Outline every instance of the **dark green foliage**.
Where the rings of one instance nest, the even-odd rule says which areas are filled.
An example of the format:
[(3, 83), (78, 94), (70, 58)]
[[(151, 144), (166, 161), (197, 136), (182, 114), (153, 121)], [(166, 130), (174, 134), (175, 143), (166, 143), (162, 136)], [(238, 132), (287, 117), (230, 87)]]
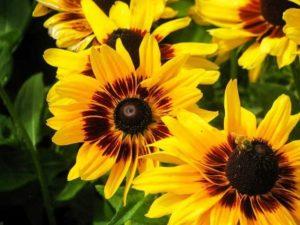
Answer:
[[(80, 146), (58, 147), (51, 142), (52, 130), (45, 125), (47, 120), (51, 115), (47, 108), (45, 99), (47, 91), (54, 81), (54, 71), (42, 61), (42, 53), (46, 48), (54, 47), (54, 42), (47, 36), (47, 32), (42, 26), (42, 19), (32, 19), (31, 14), (35, 3), (30, 0), (0, 0), (0, 85), (6, 89), (12, 102), (18, 118), (30, 139), (30, 143), (36, 148), (38, 159), (41, 164), (47, 188), (50, 193), (51, 203), (54, 209), (57, 224), (68, 225), (166, 225), (168, 218), (150, 219), (144, 217), (152, 202), (157, 196), (146, 196), (142, 193), (134, 190), (130, 190), (126, 207), (122, 206), (123, 187), (119, 190), (113, 198), (107, 201), (103, 196), (103, 190), (106, 178), (102, 178), (94, 182), (86, 182), (77, 180), (68, 183), (66, 179), (69, 170), (74, 163), (77, 151)], [(42, 196), (38, 178), (31, 155), (24, 144), (24, 136), (9, 114), (2, 101), (0, 101), (0, 225), (3, 220), (5, 225), (23, 224), (39, 225), (48, 224), (44, 201)], [(223, 105), (224, 89), (230, 78), (237, 78), (239, 82), (239, 88), (242, 104), (248, 109), (254, 112), (259, 118), (263, 117), (277, 97), (284, 93), (289, 95), (293, 102), (293, 112), (300, 112), (299, 92), (300, 86), (300, 72), (299, 61), (292, 66), (279, 70), (274, 59), (270, 57), (265, 64), (262, 75), (256, 84), (248, 83), (247, 72), (234, 63), (241, 53), (237, 51), (232, 54), (233, 60), (227, 62), (220, 66), (222, 75), (217, 83), (212, 86), (201, 86), (204, 96), (199, 105), (204, 108), (212, 110), (217, 110), (221, 113), (212, 123), (222, 129), (224, 112)], [(202, 27), (192, 22), (190, 26), (169, 36), (167, 41), (171, 43), (194, 41), (195, 42), (209, 42), (211, 38), (207, 31), (208, 27)], [(178, 11), (178, 17), (186, 16), (189, 9), (193, 4), (193, 0), (181, 0), (171, 5)], [(291, 139), (300, 139), (300, 127), (298, 126), (291, 135)]]

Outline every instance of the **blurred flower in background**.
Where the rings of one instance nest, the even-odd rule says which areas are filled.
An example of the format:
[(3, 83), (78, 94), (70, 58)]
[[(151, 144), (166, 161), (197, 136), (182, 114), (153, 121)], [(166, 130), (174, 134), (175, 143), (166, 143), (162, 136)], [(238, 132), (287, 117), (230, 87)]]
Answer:
[[(83, 50), (94, 40), (95, 36), (90, 25), (86, 19), (82, 9), (81, 0), (62, 0), (58, 1), (54, 0), (38, 0), (38, 2), (33, 13), (34, 18), (44, 16), (53, 11), (56, 11), (55, 15), (51, 15), (50, 18), (45, 21), (44, 25), (49, 31), (50, 36), (57, 40), (56, 43), (59, 48), (67, 48), (74, 51)], [(95, 2), (102, 12), (113, 19), (116, 15), (122, 20), (125, 12), (125, 15), (129, 9), (128, 5), (132, 5), (131, 10), (137, 4), (138, 0), (119, 0), (121, 1), (113, 0), (96, 0)], [(166, 18), (172, 17), (176, 15), (176, 12), (169, 7), (165, 7), (165, 0), (152, 0), (153, 6), (155, 20), (161, 17)], [(97, 21), (99, 27), (103, 26), (107, 26), (107, 24), (102, 24), (101, 21)]]
[[(299, 1), (279, 0), (236, 0), (232, 1), (220, 0), (196, 0), (196, 5), (192, 8), (191, 13), (195, 17), (195, 21), (212, 24), (221, 28), (210, 29), (209, 32), (213, 37), (214, 42), (219, 44), (219, 51), (220, 61), (226, 60), (230, 51), (247, 43), (245, 49), (241, 50), (242, 54), (238, 62), (245, 69), (250, 70), (249, 77), (251, 81), (256, 81), (260, 73), (261, 68), (267, 56), (271, 55), (276, 57), (278, 67), (281, 68), (292, 63), (296, 58), (299, 53), (298, 44), (294, 40), (299, 38), (299, 27), (296, 23), (297, 8), (299, 8)], [(289, 28), (284, 26), (286, 26), (286, 22), (283, 17), (286, 12), (286, 18), (289, 22)], [(285, 32), (289, 32), (288, 36)]]

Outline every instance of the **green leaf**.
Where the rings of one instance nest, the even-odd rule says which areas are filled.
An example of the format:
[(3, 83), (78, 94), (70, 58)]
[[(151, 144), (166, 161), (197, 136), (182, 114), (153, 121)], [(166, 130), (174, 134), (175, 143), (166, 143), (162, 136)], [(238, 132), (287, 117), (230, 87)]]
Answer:
[[(12, 46), (15, 45), (17, 40), (21, 38), (21, 34), (22, 34), (31, 17), (31, 5), (29, 0), (1, 0), (0, 3), (0, 43), (3, 42), (9, 43), (11, 47)], [(7, 35), (11, 37), (7, 39)]]
[(200, 26), (193, 22), (191, 22), (191, 24), (187, 27), (171, 34), (167, 37), (172, 43), (187, 42), (199, 42), (210, 43), (211, 41), (211, 37), (207, 31), (208, 27), (206, 27)]
[(127, 203), (127, 205), (126, 206), (121, 208), (107, 225), (122, 225), (126, 222), (131, 220), (134, 216), (138, 210), (145, 206), (145, 204), (149, 201), (153, 200), (153, 196), (147, 195), (149, 196), (147, 196), (136, 202), (135, 201)]
[(56, 200), (57, 201), (66, 201), (70, 200), (75, 197), (78, 192), (82, 190), (82, 189), (86, 184), (86, 182), (84, 181), (79, 180), (76, 180), (68, 182), (64, 189), (57, 195)]
[(177, 11), (177, 16), (179, 17), (183, 17), (188, 15), (188, 12), (191, 6), (193, 6), (194, 2), (195, 1), (189, 0), (185, 0), (187, 1), (178, 1), (171, 4), (170, 5), (173, 9)]
[[(112, 198), (107, 200), (111, 205), (115, 209), (116, 213), (114, 217), (106, 225), (113, 225), (123, 224), (127, 222), (132, 225), (162, 225), (167, 224), (168, 218), (151, 219), (144, 216), (148, 211), (150, 206), (155, 198), (155, 196), (151, 195), (145, 197), (143, 192), (137, 191), (132, 189), (129, 193), (127, 199), (127, 203), (125, 207), (122, 204), (123, 195), (124, 187), (120, 187), (119, 189)], [(101, 196), (104, 196), (104, 185), (95, 185), (96, 189)], [(105, 224), (103, 221), (99, 222), (96, 224)]]
[(135, 213), (131, 220), (131, 225), (166, 225), (168, 222), (168, 217), (157, 218), (153, 219), (145, 217), (145, 215), (148, 211), (151, 205), (155, 199), (155, 196), (152, 196), (145, 200), (142, 207), (139, 208)]
[(109, 220), (114, 216), (114, 212), (110, 204), (104, 199), (101, 200), (103, 201), (96, 200), (100, 203), (95, 209), (93, 223), (93, 225), (106, 225)]
[(6, 84), (9, 79), (12, 72), (12, 59), (11, 52), (7, 44), (4, 44), (0, 46), (0, 85), (4, 86)]
[(0, 145), (13, 146), (15, 146), (18, 142), (16, 138), (15, 131), (13, 124), (11, 120), (11, 119), (6, 116), (2, 115), (0, 115), (0, 125), (1, 123), (0, 130)]
[[(248, 89), (252, 99), (251, 105), (256, 108), (259, 107), (262, 109), (260, 111), (263, 117), (266, 112), (267, 112), (272, 105), (275, 99), (281, 95), (282, 94), (289, 94), (287, 88), (281, 85), (273, 83), (256, 83), (254, 84), (250, 84), (249, 89)], [(246, 105), (246, 104), (247, 103), (243, 104)], [(258, 111), (257, 108), (256, 111)]]
[(7, 147), (8, 146), (1, 146), (0, 149), (0, 192), (10, 191), (19, 188), (32, 181), (35, 180), (36, 176), (34, 173), (30, 158), (25, 152)]
[(20, 90), (17, 96), (15, 103), (15, 108), (31, 140), (34, 145), (36, 145), (40, 138), (40, 131), (42, 122), (41, 117), (44, 104), (44, 86), (43, 81), (42, 74), (37, 74), (28, 79), (23, 85)]
[[(115, 210), (118, 211), (122, 206), (122, 201), (124, 188), (122, 187), (119, 188), (119, 189), (112, 198), (108, 199), (108, 201)], [(99, 194), (104, 198), (104, 186), (102, 185), (96, 185), (95, 187)], [(138, 200), (142, 197), (141, 196), (142, 195), (137, 196), (136, 200)], [(130, 200), (132, 201), (131, 198)]]

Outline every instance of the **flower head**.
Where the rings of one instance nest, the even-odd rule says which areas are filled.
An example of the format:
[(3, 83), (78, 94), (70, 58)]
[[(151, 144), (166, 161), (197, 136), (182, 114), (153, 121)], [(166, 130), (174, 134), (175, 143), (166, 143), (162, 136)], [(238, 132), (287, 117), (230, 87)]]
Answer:
[[(123, 2), (117, 1), (114, 6), (110, 11), (110, 16), (106, 15), (100, 7), (92, 0), (82, 0), (81, 3), (83, 12), (95, 35), (97, 41), (93, 41), (95, 47), (105, 44), (115, 49), (116, 47), (116, 41), (120, 38), (124, 46), (128, 52), (134, 64), (135, 68), (139, 68), (139, 48), (144, 36), (150, 33), (156, 38), (159, 44), (159, 48), (161, 57), (161, 62), (164, 63), (177, 56), (188, 54), (190, 55), (185, 65), (185, 69), (204, 68), (214, 70), (219, 69), (216, 65), (205, 58), (207, 56), (216, 52), (217, 48), (217, 44), (212, 44), (191, 42), (191, 43), (186, 42), (170, 44), (164, 40), (170, 33), (183, 28), (189, 25), (191, 19), (187, 17), (173, 20), (162, 24), (151, 32), (155, 18), (154, 9), (150, 9), (156, 6), (151, 0), (139, 1), (131, 1), (130, 7)], [(72, 53), (59, 49), (50, 49), (45, 52), (45, 58), (48, 63), (59, 68), (59, 77), (77, 73), (83, 73), (88, 75), (92, 74), (90, 58), (89, 55), (90, 51), (88, 50), (77, 53)], [(63, 60), (56, 60), (60, 58)], [(64, 61), (67, 63), (62, 63)]]
[[(81, 0), (62, 0), (58, 1), (52, 0), (38, 0), (38, 3), (33, 13), (33, 16), (38, 17), (47, 15), (50, 11), (56, 11), (56, 13), (48, 19), (44, 24), (45, 27), (49, 29), (50, 36), (57, 40), (56, 45), (61, 48), (67, 48), (71, 50), (78, 51), (86, 48), (95, 40), (95, 36), (93, 30), (85, 16), (83, 10)], [(134, 10), (137, 0), (95, 0), (93, 1), (102, 13), (113, 18), (114, 16), (119, 15), (121, 18), (125, 11), (129, 9), (128, 5), (132, 5), (130, 9)], [(151, 9), (155, 10), (152, 13), (155, 20), (156, 20), (162, 17), (167, 18), (175, 16), (177, 12), (166, 6), (166, 0), (152, 0), (153, 6)], [(104, 27), (108, 25), (97, 20), (97, 27)]]
[(204, 22), (213, 24), (219, 28), (209, 30), (215, 41), (220, 44), (220, 54), (222, 59), (229, 51), (246, 43), (250, 43), (239, 59), (239, 64), (244, 68), (250, 70), (250, 80), (255, 81), (258, 77), (262, 65), (265, 59), (268, 55), (275, 56), (277, 60), (278, 67), (280, 68), (290, 64), (294, 61), (298, 53), (298, 45), (294, 40), (299, 40), (299, 24), (296, 19), (299, 12), (299, 1), (287, 0), (237, 0), (233, 1), (219, 0), (197, 0), (196, 5), (193, 9), (194, 14), (199, 21), (199, 15)]
[(163, 120), (172, 135), (151, 145), (164, 150), (145, 157), (149, 159), (154, 158), (159, 161), (178, 164), (173, 167), (162, 167), (147, 171), (134, 180), (134, 188), (150, 193), (163, 193), (163, 195), (154, 201), (148, 213), (148, 217), (159, 217), (167, 214), (171, 214), (169, 225), (193, 224), (197, 225), (202, 224), (218, 225), (223, 224), (237, 225), (262, 224), (276, 224), (280, 225), (295, 224), (299, 216), (300, 190), (300, 175), (298, 171), (300, 163), (300, 140), (287, 143), (289, 135), (299, 120), (300, 115), (291, 115), (291, 103), (288, 96), (282, 95), (274, 102), (272, 107), (258, 126), (255, 115), (241, 106), (237, 88), (237, 83), (235, 79), (227, 85), (225, 96), (225, 108), (224, 131), (218, 130), (193, 113), (183, 112), (178, 113), (178, 120), (168, 116), (164, 117)]
[[(155, 147), (147, 147), (148, 144), (168, 136), (169, 132), (166, 126), (161, 122), (161, 117), (167, 115), (174, 115), (179, 110), (196, 108), (196, 103), (202, 96), (201, 91), (197, 89), (197, 85), (211, 76), (218, 76), (218, 72), (199, 71), (193, 75), (180, 70), (187, 59), (186, 55), (174, 58), (161, 66), (160, 53), (158, 43), (154, 37), (146, 35), (142, 41), (139, 53), (140, 65), (138, 69), (135, 68), (128, 52), (123, 45), (121, 39), (116, 40), (117, 51), (107, 45), (103, 45), (98, 49), (92, 48), (91, 53), (91, 64), (93, 73), (92, 77), (79, 74), (63, 78), (51, 89), (55, 89), (55, 97), (50, 90), (48, 98), (50, 111), (55, 115), (48, 120), (48, 125), (57, 131), (52, 140), (59, 145), (67, 145), (75, 143), (83, 143), (78, 153), (76, 163), (69, 173), (68, 180), (79, 178), (86, 180), (92, 180), (98, 178), (111, 170), (104, 192), (106, 197), (111, 198), (127, 174), (128, 176), (125, 192), (125, 197), (138, 167), (140, 172), (157, 165), (156, 160), (139, 159), (139, 156), (156, 151)], [(209, 120), (216, 115), (203, 110), (196, 110)]]

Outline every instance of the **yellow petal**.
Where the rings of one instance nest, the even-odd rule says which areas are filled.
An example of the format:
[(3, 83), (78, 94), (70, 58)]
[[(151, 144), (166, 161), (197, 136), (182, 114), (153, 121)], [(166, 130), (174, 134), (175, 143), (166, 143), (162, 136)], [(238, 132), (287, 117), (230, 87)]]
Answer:
[(130, 11), (129, 6), (125, 3), (120, 1), (116, 1), (114, 5), (111, 8), (109, 13), (109, 17), (113, 20), (118, 27), (121, 28), (129, 29), (130, 27)]
[(52, 140), (55, 144), (60, 145), (67, 145), (76, 143), (83, 142), (85, 138), (85, 135), (83, 129), (83, 122), (81, 118), (79, 119), (77, 119), (68, 123), (56, 132), (53, 137)]
[[(179, 159), (191, 165), (192, 165), (196, 166), (198, 162), (198, 152), (194, 150), (192, 146), (190, 146), (187, 142), (177, 138), (173, 137), (168, 137), (170, 138), (165, 138), (159, 141), (152, 143), (150, 146), (156, 147), (165, 151), (159, 152), (144, 156), (145, 157), (149, 158), (162, 156), (159, 160), (161, 160), (163, 163), (165, 159), (166, 161), (170, 163), (177, 164), (181, 164), (183, 163), (179, 163), (178, 159)], [(175, 162), (177, 161), (178, 163)]]
[(152, 204), (146, 216), (150, 218), (158, 218), (172, 213), (178, 204), (179, 203), (186, 199), (188, 197), (185, 195), (177, 195), (170, 193), (166, 193), (168, 194), (165, 194), (156, 199)]
[(253, 69), (261, 65), (261, 64), (265, 59), (267, 55), (267, 53), (261, 51), (260, 46), (258, 43), (254, 43), (247, 49), (245, 51), (239, 59), (238, 62), (243, 68), (248, 69)]
[(261, 72), (261, 71), (263, 64), (258, 65), (260, 66), (255, 67), (255, 68), (248, 71), (248, 75), (250, 82), (254, 82), (253, 83), (257, 81)]
[(188, 198), (184, 201), (182, 201), (172, 214), (170, 218), (169, 225), (184, 224), (190, 224), (196, 220), (207, 211), (214, 205), (217, 203), (222, 196), (216, 196), (210, 197), (206, 195), (205, 196), (205, 192), (198, 191), (198, 192)]
[(219, 203), (212, 208), (210, 215), (210, 225), (219, 225), (226, 221), (226, 225), (234, 225), (238, 224), (239, 215), (240, 211), (239, 205), (236, 205), (230, 208), (225, 205), (226, 204), (222, 205)]
[(130, 27), (134, 29), (139, 29), (143, 31), (150, 31), (150, 29), (154, 20), (155, 15), (154, 14), (153, 5), (152, 0), (145, 0), (142, 2), (139, 0), (132, 0), (130, 1), (131, 19), (131, 23)]
[(125, 77), (130, 75), (132, 71), (131, 70), (128, 66), (125, 60), (114, 50), (108, 46), (106, 45), (102, 45), (99, 51), (94, 48), (92, 49), (91, 60), (92, 67), (96, 77), (98, 81), (113, 83), (116, 79), (125, 78)]
[(204, 55), (208, 55), (212, 54), (216, 52), (218, 48), (218, 44), (214, 44), (199, 43), (185, 42), (187, 43), (181, 42), (182, 43), (173, 44), (172, 47), (174, 50), (174, 54), (177, 55), (183, 54), (198, 55), (202, 56)]
[(140, 65), (139, 70), (141, 74), (145, 76), (150, 77), (154, 74), (159, 70), (161, 64), (161, 60), (159, 47), (157, 42), (155, 38), (154, 37), (147, 34), (143, 39), (139, 51), (140, 61)]
[(45, 51), (43, 56), (46, 62), (50, 65), (56, 67), (64, 68), (67, 69), (72, 70), (76, 69), (78, 71), (82, 71), (88, 67), (89, 59), (89, 51), (85, 51), (80, 53), (76, 53), (65, 50), (59, 49), (49, 49)]
[(247, 137), (254, 137), (255, 135), (257, 122), (256, 121), (256, 117), (253, 113), (242, 107), (241, 108), (241, 128), (244, 130)]
[(42, 3), (37, 3), (37, 4), (34, 10), (32, 15), (34, 16), (32, 17), (39, 17), (47, 15), (51, 10), (51, 9), (41, 4)]
[(85, 158), (86, 159), (79, 162), (80, 175), (81, 179), (86, 180), (94, 180), (102, 176), (108, 172), (113, 166), (115, 163), (116, 157), (114, 156), (108, 156), (102, 155), (103, 151), (103, 150), (99, 149), (99, 147), (94, 144), (95, 145), (90, 145), (90, 148), (88, 154)]
[(185, 110), (181, 110), (178, 114), (177, 116), (178, 120), (182, 126), (186, 128), (187, 131), (189, 131), (190, 138), (191, 138), (198, 143), (198, 147), (196, 148), (198, 153), (198, 159), (200, 162), (203, 158), (203, 154), (204, 154), (210, 150), (212, 146), (217, 146), (223, 143), (225, 139), (221, 132), (207, 123), (204, 119), (193, 113), (189, 112)]
[(243, 131), (241, 129), (241, 108), (238, 90), (237, 84), (237, 80), (230, 80), (226, 87), (224, 101), (225, 114), (224, 123), (224, 128), (227, 133), (233, 133), (243, 135)]
[(188, 60), (187, 61), (184, 66), (184, 69), (188, 69), (187, 70), (196, 68), (200, 68), (208, 70), (218, 70), (219, 68), (219, 66), (217, 64), (210, 61), (206, 59), (202, 56), (189, 56)]
[(149, 170), (143, 173), (139, 176), (133, 181), (133, 185), (135, 189), (142, 190), (148, 193), (152, 193), (169, 192), (176, 194), (191, 194), (196, 192), (202, 189), (202, 185), (199, 181), (199, 177), (201, 176), (198, 171), (192, 167), (188, 165), (181, 165), (174, 167), (160, 167)]
[[(160, 152), (156, 152), (142, 156), (139, 158), (150, 159), (155, 160), (160, 162), (172, 164), (178, 164), (176, 165), (184, 164), (184, 162), (174, 155), (168, 152), (158, 151)], [(152, 145), (150, 146), (154, 146), (156, 145)]]
[(79, 172), (79, 170), (77, 164), (75, 164), (71, 169), (68, 174), (67, 180), (70, 181), (71, 181), (80, 177)]
[(128, 67), (132, 72), (133, 74), (135, 70), (135, 68), (130, 55), (124, 46), (121, 39), (119, 38), (118, 37), (116, 44), (116, 49), (117, 53), (121, 55), (124, 60), (125, 61), (126, 61)]
[(193, 77), (191, 76), (196, 75), (198, 76), (196, 80), (197, 80), (198, 84), (197, 85), (201, 84), (204, 85), (208, 85), (213, 84), (218, 80), (220, 76), (220, 72), (218, 71), (208, 71), (203, 69), (197, 68), (186, 70), (185, 68), (183, 69), (182, 69), (179, 76)]
[(291, 117), (291, 102), (289, 97), (285, 95), (281, 95), (273, 104), (271, 108), (262, 121), (258, 127), (256, 134), (256, 136), (263, 139), (267, 141), (271, 144), (274, 149), (278, 149), (283, 145), (287, 138), (289, 134), (298, 121), (298, 117), (295, 118)]
[(284, 31), (289, 38), (299, 44), (300, 44), (300, 18), (299, 14), (300, 10), (295, 8), (291, 8), (287, 10), (286, 10), (283, 15), (283, 18), (286, 22), (286, 26), (284, 27)]
[(115, 30), (118, 28), (112, 20), (108, 18), (104, 12), (99, 8), (93, 0), (82, 0), (81, 3), (83, 12), (86, 18), (93, 30), (96, 36), (98, 41), (101, 43), (105, 42), (104, 41), (108, 36), (110, 34)]
[(188, 26), (190, 24), (191, 20), (189, 17), (184, 17), (186, 18), (175, 19), (177, 20), (172, 20), (168, 22), (164, 23), (158, 27), (153, 31), (153, 35), (160, 41), (162, 40), (171, 33), (175, 31), (183, 28)]
[(186, 61), (188, 57), (187, 55), (183, 55), (175, 57), (168, 61), (159, 68), (159, 71), (151, 76), (151, 79), (145, 80), (143, 83), (144, 86), (149, 87), (150, 87), (156, 84), (157, 83), (161, 83), (165, 82), (178, 75)]
[(134, 178), (137, 170), (138, 164), (138, 157), (135, 157), (135, 158), (129, 169), (128, 175), (126, 180), (126, 184), (124, 189), (123, 200), (123, 205), (126, 206), (127, 198), (128, 193), (130, 189)]
[(105, 198), (108, 199), (112, 197), (115, 193), (121, 184), (125, 177), (128, 171), (131, 164), (132, 156), (132, 152), (130, 151), (128, 158), (124, 159), (122, 159), (113, 166), (108, 179), (105, 185), (104, 192)]
[(199, 106), (195, 104), (196, 105), (189, 106), (187, 109), (187, 110), (196, 114), (202, 118), (204, 120), (208, 122), (212, 121), (214, 119), (219, 115), (218, 111), (213, 111), (207, 110), (200, 108), (199, 107)]
[(169, 19), (174, 17), (179, 13), (170, 7), (165, 7), (164, 11), (163, 12), (160, 16), (160, 18), (165, 19)]
[(290, 162), (293, 167), (299, 167), (300, 165), (300, 140), (295, 140), (297, 141), (293, 141), (287, 144), (282, 147), (278, 150), (288, 157), (289, 164)]

